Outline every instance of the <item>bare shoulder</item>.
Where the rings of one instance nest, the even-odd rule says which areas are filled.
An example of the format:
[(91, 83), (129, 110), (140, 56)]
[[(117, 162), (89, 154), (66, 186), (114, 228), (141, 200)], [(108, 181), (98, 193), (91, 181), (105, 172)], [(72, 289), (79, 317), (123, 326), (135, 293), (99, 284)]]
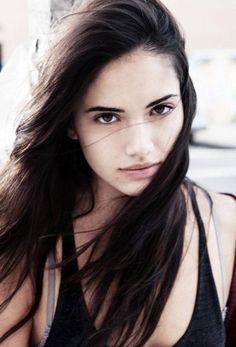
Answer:
[[(1, 312), (0, 310), (0, 336), (2, 336), (10, 329), (15, 325), (28, 313), (33, 301), (34, 294), (33, 285), (31, 279), (27, 278), (24, 282), (21, 287), (16, 293), (11, 300)], [(14, 346), (17, 347), (22, 347), (27, 346), (30, 338), (32, 324), (32, 320), (29, 320), (24, 326), (8, 337), (5, 341), (1, 343), (1, 346), (6, 347)], [(2, 303), (9, 295), (14, 287), (15, 282), (11, 276), (5, 283), (0, 283), (0, 302)]]
[[(212, 208), (213, 212), (214, 221), (217, 225), (217, 227), (225, 241), (227, 248), (234, 247), (236, 250), (236, 201), (234, 196), (208, 191), (209, 196), (212, 200), (213, 204)], [(199, 188), (197, 188), (196, 193), (197, 200), (201, 211), (201, 214), (207, 226), (207, 221), (210, 222), (211, 216), (211, 212), (209, 203), (209, 199), (206, 198), (206, 192)]]
[[(236, 235), (236, 198), (232, 195), (225, 194), (209, 191), (207, 192), (212, 200), (213, 204), (213, 209), (215, 216), (216, 214), (217, 222), (219, 223), (225, 227), (229, 227)], [(202, 211), (206, 212), (208, 210), (209, 212), (209, 202), (207, 198), (206, 200), (206, 192), (198, 188), (196, 191), (196, 195), (198, 203), (202, 207)]]
[(222, 194), (210, 192), (210, 196), (212, 197), (214, 211), (216, 215), (217, 221), (223, 229), (227, 229), (229, 233), (232, 233), (232, 237), (234, 234), (236, 240), (236, 198), (230, 195)]
[[(207, 192), (209, 195), (212, 201), (212, 211), (210, 207), (209, 200), (206, 195), (206, 191), (198, 188), (196, 190), (196, 195), (200, 210), (201, 215), (204, 223), (206, 232), (208, 249), (209, 254), (214, 277), (219, 297), (221, 299), (222, 287), (222, 283), (219, 262), (219, 239), (223, 254), (225, 274), (226, 294), (226, 298), (228, 297), (232, 280), (234, 261), (235, 261), (236, 239), (236, 203), (234, 198), (229, 195), (221, 194), (209, 191)], [(226, 302), (221, 301), (222, 309)]]

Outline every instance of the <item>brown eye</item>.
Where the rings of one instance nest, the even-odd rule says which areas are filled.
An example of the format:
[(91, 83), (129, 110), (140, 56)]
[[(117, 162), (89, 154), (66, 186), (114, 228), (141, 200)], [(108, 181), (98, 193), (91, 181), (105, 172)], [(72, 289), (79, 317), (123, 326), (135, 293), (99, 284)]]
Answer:
[(103, 124), (109, 124), (114, 123), (117, 119), (117, 118), (114, 114), (108, 113), (100, 115), (95, 118), (95, 121), (100, 123)]
[(154, 113), (158, 114), (159, 115), (166, 115), (174, 108), (168, 105), (166, 105), (162, 104), (164, 105), (159, 105), (153, 108)]

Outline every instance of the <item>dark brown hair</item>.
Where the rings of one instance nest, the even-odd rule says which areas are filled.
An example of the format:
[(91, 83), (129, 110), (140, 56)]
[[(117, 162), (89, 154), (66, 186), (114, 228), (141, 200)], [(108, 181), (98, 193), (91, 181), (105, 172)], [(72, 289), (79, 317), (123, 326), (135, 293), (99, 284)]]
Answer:
[[(21, 270), (12, 290), (1, 304), (0, 309), (4, 310), (7, 304), (19, 289), (26, 278), (30, 276), (34, 285), (35, 299), (27, 316), (0, 338), (0, 343), (26, 323), (34, 314), (39, 304), (42, 292), (42, 280), (45, 262), (50, 251), (54, 249), (57, 239), (67, 230), (72, 218), (72, 212), (77, 202), (77, 194), (89, 193), (91, 203), (86, 213), (92, 212), (94, 205), (94, 200), (91, 184), (91, 170), (84, 157), (79, 142), (68, 139), (67, 130), (73, 117), (73, 107), (100, 70), (109, 62), (140, 47), (145, 50), (167, 55), (171, 60), (179, 80), (184, 113), (184, 124), (174, 145), (164, 163), (151, 182), (139, 196), (128, 199), (111, 223), (107, 224), (91, 242), (95, 250), (99, 240), (106, 233), (110, 233), (109, 241), (103, 254), (95, 261), (88, 261), (73, 279), (75, 281), (86, 279), (88, 288), (92, 283), (96, 283), (96, 289), (93, 301), (91, 319), (95, 320), (104, 302), (105, 296), (112, 282), (117, 279), (117, 288), (100, 329), (95, 334), (88, 336), (88, 346), (104, 346), (113, 330), (118, 332), (118, 338), (113, 347), (142, 346), (153, 333), (171, 291), (180, 263), (183, 247), (183, 238), (186, 221), (186, 201), (183, 191), (184, 186), (191, 198), (198, 225), (202, 227), (193, 190), (193, 184), (185, 178), (189, 163), (189, 144), (190, 130), (196, 107), (196, 95), (189, 73), (184, 40), (172, 15), (159, 0), (93, 0), (68, 19), (68, 30), (50, 50), (39, 77), (39, 82), (34, 91), (32, 100), (17, 130), (15, 144), (9, 160), (1, 172), (0, 183), (0, 282), (5, 281), (21, 263)], [(79, 256), (86, 248), (81, 248), (73, 257)], [(141, 325), (138, 320), (142, 313)], [(64, 266), (64, 261), (56, 266)]]

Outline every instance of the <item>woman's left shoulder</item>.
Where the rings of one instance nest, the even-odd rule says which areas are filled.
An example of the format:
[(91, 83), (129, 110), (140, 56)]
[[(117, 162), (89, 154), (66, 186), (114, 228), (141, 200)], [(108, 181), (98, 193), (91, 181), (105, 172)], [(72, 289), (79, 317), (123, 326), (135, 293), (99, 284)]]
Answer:
[(224, 193), (209, 192), (213, 202), (213, 209), (217, 224), (219, 224), (220, 230), (224, 230), (231, 234), (232, 237), (235, 236), (235, 243), (236, 241), (236, 196), (232, 194)]
[(231, 194), (227, 193), (223, 193), (209, 192), (213, 202), (213, 207), (217, 214), (223, 219), (236, 223), (236, 195)]

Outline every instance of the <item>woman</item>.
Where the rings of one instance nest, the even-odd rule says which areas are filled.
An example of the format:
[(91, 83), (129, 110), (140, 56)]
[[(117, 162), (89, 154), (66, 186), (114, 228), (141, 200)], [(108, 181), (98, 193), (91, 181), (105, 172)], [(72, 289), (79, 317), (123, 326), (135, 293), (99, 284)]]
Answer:
[(1, 175), (0, 205), (1, 209), (1, 236), (0, 240), (1, 268), (1, 286), (0, 341), (2, 346), (58, 346), (146, 346), (225, 346), (224, 318), (232, 279), (236, 237), (235, 202), (231, 197), (205, 191), (186, 178), (189, 160), (188, 142), (196, 105), (195, 91), (188, 73), (188, 63), (184, 48), (184, 40), (170, 12), (158, 0), (93, 0), (68, 19), (66, 30), (50, 51), (44, 65), (30, 105), (17, 130), (16, 142), (9, 161)]

